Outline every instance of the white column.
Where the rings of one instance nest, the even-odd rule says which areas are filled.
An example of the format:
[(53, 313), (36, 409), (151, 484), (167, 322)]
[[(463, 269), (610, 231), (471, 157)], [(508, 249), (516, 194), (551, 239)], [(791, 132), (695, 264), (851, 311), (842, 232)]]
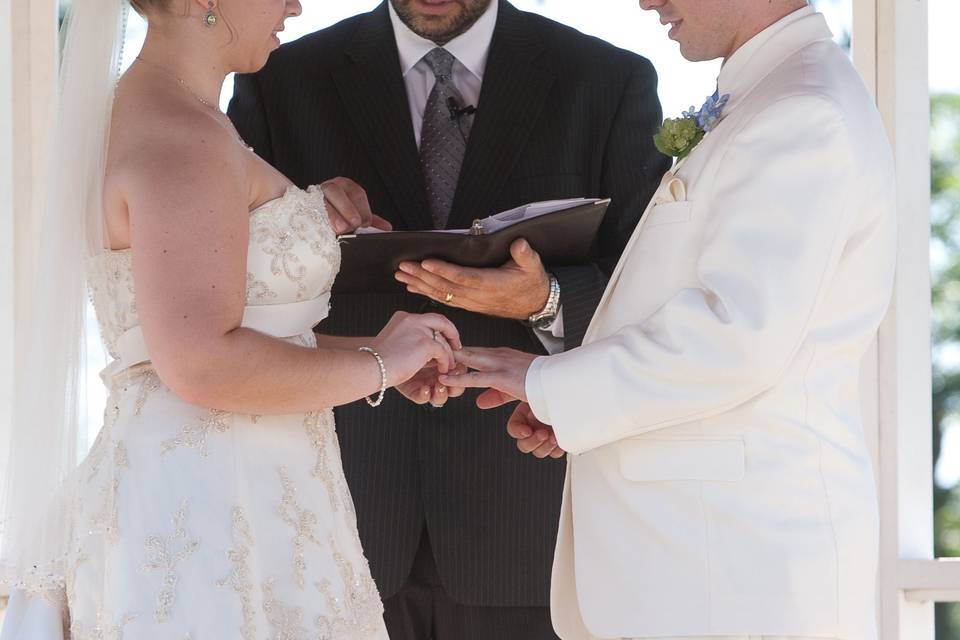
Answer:
[[(875, 88), (878, 104), (893, 145), (897, 167), (897, 200), (899, 227), (898, 270), (891, 310), (880, 332), (879, 350), (880, 481), (882, 517), (881, 560), (881, 593), (883, 640), (933, 640), (933, 604), (905, 598), (903, 589), (913, 586), (904, 583), (908, 563), (900, 564), (904, 560), (930, 560), (933, 556), (930, 327), (929, 220), (930, 157), (929, 152), (928, 26), (926, 0), (875, 0)], [(868, 60), (868, 50), (858, 56)]]
[(14, 301), (15, 297), (13, 191), (13, 107), (11, 23), (12, 0), (0, 0), (0, 491), (3, 485), (8, 452), (7, 444), (12, 417), (14, 359)]

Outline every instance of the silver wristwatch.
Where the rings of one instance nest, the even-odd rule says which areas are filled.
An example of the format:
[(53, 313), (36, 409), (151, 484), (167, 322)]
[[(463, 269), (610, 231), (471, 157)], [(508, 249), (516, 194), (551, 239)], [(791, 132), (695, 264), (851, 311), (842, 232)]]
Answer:
[(534, 328), (543, 330), (548, 328), (554, 321), (558, 315), (560, 304), (560, 287), (559, 282), (554, 275), (549, 274), (549, 294), (544, 308), (540, 311), (529, 316), (528, 321)]

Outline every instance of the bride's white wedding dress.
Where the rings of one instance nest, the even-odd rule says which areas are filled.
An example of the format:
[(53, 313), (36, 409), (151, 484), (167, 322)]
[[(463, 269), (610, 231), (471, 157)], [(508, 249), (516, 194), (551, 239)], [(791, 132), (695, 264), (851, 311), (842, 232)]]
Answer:
[[(168, 389), (153, 370), (139, 327), (130, 251), (107, 251), (94, 259), (106, 261), (105, 276), (93, 284), (93, 298), (104, 340), (114, 361), (102, 375), (110, 390), (103, 429), (88, 456), (65, 486), (60, 525), (70, 542), (66, 588), (16, 598), (7, 622), (29, 628), (31, 614), (55, 607), (63, 614), (66, 635), (77, 640), (170, 640), (339, 639), (386, 638), (381, 602), (361, 549), (352, 500), (344, 478), (332, 410), (277, 416), (242, 415), (188, 404)], [(308, 347), (316, 345), (311, 328), (327, 314), (330, 290), (340, 265), (340, 251), (319, 190), (290, 188), (283, 196), (251, 212), (244, 326)]]

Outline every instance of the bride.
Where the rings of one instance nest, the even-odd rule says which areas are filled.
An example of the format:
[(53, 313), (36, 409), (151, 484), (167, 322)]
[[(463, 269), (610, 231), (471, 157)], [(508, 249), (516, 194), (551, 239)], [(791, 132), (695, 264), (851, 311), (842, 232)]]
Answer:
[[(454, 367), (452, 350), (460, 347), (457, 331), (443, 316), (397, 314), (378, 336), (363, 339), (315, 336), (311, 328), (327, 314), (330, 288), (339, 268), (339, 248), (321, 188), (298, 189), (248, 149), (216, 104), (226, 73), (255, 71), (264, 64), (287, 17), (300, 14), (299, 0), (130, 0), (150, 25), (143, 51), (122, 78), (116, 79), (125, 12), (120, 0), (74, 0), (64, 53), (51, 189), (28, 356), (22, 359), (4, 515), (0, 579), (15, 589), (2, 637), (100, 639), (385, 638), (380, 600), (360, 547), (351, 500), (343, 475), (331, 408), (364, 398), (375, 407), (386, 388), (406, 382), (425, 366)], [(109, 390), (103, 428), (80, 467), (72, 468), (76, 438), (76, 382), (82, 369), (76, 345), (81, 334), (84, 284), (88, 284), (112, 364), (101, 374)], [(408, 383), (404, 393), (423, 392), (417, 383)]]

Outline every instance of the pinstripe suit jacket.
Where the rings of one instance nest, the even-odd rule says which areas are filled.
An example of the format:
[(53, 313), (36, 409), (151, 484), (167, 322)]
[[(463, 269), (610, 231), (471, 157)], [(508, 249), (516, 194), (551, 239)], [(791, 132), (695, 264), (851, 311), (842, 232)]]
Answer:
[[(669, 163), (653, 148), (652, 137), (661, 120), (655, 73), (648, 60), (533, 14), (521, 12), (502, 0), (475, 119), (449, 221), (450, 228), (469, 226), (471, 219), (531, 201), (582, 196), (612, 197), (590, 264), (553, 269), (561, 284), (567, 347), (578, 346), (620, 253)], [(383, 598), (395, 594), (409, 574), (424, 522), (428, 528), (440, 575), (449, 594), (463, 603), (488, 606), (547, 606), (565, 461), (541, 461), (519, 454), (503, 430), (510, 408), (480, 413), (470, 394), (440, 410), (416, 406), (393, 394), (376, 410), (361, 402), (336, 410), (345, 472), (356, 504), (360, 535)], [(401, 229), (432, 229), (394, 36), (385, 5), (279, 48), (259, 74), (238, 77), (229, 113), (243, 137), (263, 157), (301, 187), (340, 175), (350, 177), (366, 188), (373, 210)], [(331, 315), (317, 330), (340, 335), (375, 335), (396, 310), (437, 311), (431, 303), (405, 293), (399, 284), (395, 295), (343, 295), (334, 299)], [(505, 346), (542, 353), (542, 346), (524, 324), (443, 308), (462, 333), (466, 345)]]

